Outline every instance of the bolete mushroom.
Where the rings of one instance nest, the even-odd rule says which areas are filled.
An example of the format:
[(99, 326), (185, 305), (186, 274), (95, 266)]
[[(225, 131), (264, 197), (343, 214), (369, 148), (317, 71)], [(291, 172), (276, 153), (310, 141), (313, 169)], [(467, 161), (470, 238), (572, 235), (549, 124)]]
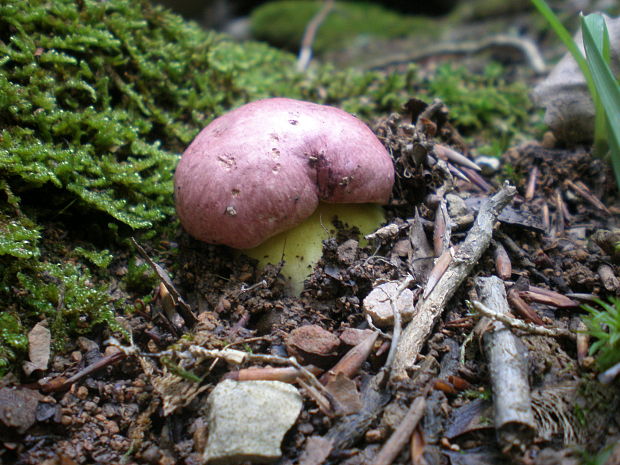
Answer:
[[(182, 225), (191, 236), (208, 243), (222, 244), (239, 249), (251, 249), (284, 231), (298, 226), (308, 218), (314, 216), (319, 227), (337, 215), (341, 221), (355, 226), (357, 216), (372, 218), (376, 229), (383, 217), (379, 206), (363, 207), (359, 204), (385, 204), (390, 196), (394, 179), (394, 171), (391, 158), (381, 143), (365, 124), (350, 114), (337, 108), (284, 98), (272, 98), (246, 104), (217, 118), (201, 131), (183, 154), (175, 173), (176, 209)], [(294, 257), (308, 259), (307, 253), (296, 251), (284, 252), (284, 245), (275, 245), (272, 251), (259, 250), (251, 255), (260, 258), (271, 255), (270, 260), (276, 263), (283, 257), (288, 265)], [(331, 204), (358, 204), (351, 218)], [(322, 203), (326, 203), (327, 213), (316, 212)], [(319, 239), (318, 244), (320, 259), (321, 243)], [(302, 246), (308, 238), (301, 238)]]

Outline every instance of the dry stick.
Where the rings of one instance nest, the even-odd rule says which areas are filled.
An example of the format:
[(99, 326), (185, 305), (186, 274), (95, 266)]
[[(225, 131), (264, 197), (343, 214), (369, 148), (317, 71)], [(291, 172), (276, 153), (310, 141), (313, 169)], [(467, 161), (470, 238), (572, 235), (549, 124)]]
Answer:
[(389, 370), (393, 362), (398, 344), (402, 331), (402, 318), (399, 310), (396, 304), (402, 293), (413, 282), (413, 278), (409, 273), (398, 288), (395, 297), (389, 296), (392, 312), (394, 316), (394, 323), (392, 339), (390, 348), (384, 367), (385, 370)]
[(382, 68), (415, 61), (423, 59), (431, 56), (447, 54), (472, 54), (493, 47), (499, 47), (503, 48), (507, 47), (515, 49), (523, 54), (535, 72), (541, 74), (545, 72), (546, 66), (544, 59), (533, 41), (525, 38), (511, 36), (501, 34), (494, 36), (486, 37), (481, 40), (459, 42), (439, 43), (434, 46), (419, 50), (410, 51), (403, 53), (385, 56), (373, 62), (367, 63), (363, 68), (370, 69)]
[(490, 243), (494, 225), (500, 212), (512, 199), (516, 193), (516, 187), (505, 184), (498, 193), (483, 203), (473, 226), (443, 276), (429, 295), (418, 302), (414, 319), (405, 329), (398, 345), (395, 359), (392, 367), (391, 380), (404, 379), (408, 376), (406, 370), (414, 367), (418, 355), (422, 347), (449, 300), (476, 264)]
[(123, 352), (116, 352), (109, 355), (105, 356), (81, 370), (77, 373), (64, 381), (56, 382), (57, 378), (45, 384), (41, 388), (43, 392), (54, 392), (66, 389), (81, 379), (101, 369), (114, 364), (119, 361), (127, 357)]
[[(527, 358), (527, 351), (519, 339), (503, 324), (499, 322), (484, 334), (485, 351), (489, 365), (493, 390), (493, 397), (495, 424), (497, 438), (503, 451), (507, 451), (520, 444), (530, 444), (535, 432), (535, 423), (534, 416), (531, 406), (530, 387), (528, 381)], [(485, 278), (481, 277), (475, 280), (479, 296), (486, 306), (494, 309), (497, 314), (508, 314), (510, 310), (504, 284), (497, 276)], [(485, 317), (479, 324), (486, 328), (488, 324)]]
[(398, 455), (407, 442), (410, 438), (414, 430), (425, 412), (426, 404), (425, 396), (421, 395), (415, 399), (402, 421), (374, 459), (371, 465), (390, 465)]
[(132, 236), (131, 240), (141, 256), (145, 259), (158, 276), (160, 280), (169, 292), (178, 310), (188, 327), (193, 327), (198, 321), (197, 317), (195, 316), (190, 307), (184, 300), (175, 287), (168, 273), (158, 264), (153, 261), (139, 243)]
[(572, 340), (576, 340), (576, 334), (569, 330), (561, 328), (549, 328), (547, 327), (534, 325), (496, 312), (478, 301), (472, 301), (472, 304), (475, 309), (483, 315), (490, 318), (501, 322), (514, 329), (518, 329), (533, 335), (556, 337), (565, 337)]
[(322, 7), (307, 25), (302, 41), (297, 63), (297, 71), (302, 72), (306, 70), (311, 60), (312, 54), (312, 45), (318, 29), (322, 22), (323, 22), (334, 5), (334, 0), (326, 0)]
[(594, 196), (583, 182), (579, 181), (574, 183), (570, 180), (566, 180), (565, 182), (567, 186), (575, 191), (579, 195), (587, 201), (596, 208), (608, 214), (612, 214), (609, 210), (598, 198)]
[(533, 166), (529, 173), (529, 175), (526, 190), (524, 197), (526, 201), (530, 201), (533, 199), (536, 189), (537, 180), (538, 180), (539, 171), (537, 166)]

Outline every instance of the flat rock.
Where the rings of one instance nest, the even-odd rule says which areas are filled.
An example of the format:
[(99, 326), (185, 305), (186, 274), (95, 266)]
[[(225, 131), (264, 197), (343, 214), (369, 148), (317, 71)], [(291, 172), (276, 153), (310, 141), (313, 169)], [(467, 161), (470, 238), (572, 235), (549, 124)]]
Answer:
[(209, 430), (209, 435), (203, 457), (203, 463), (214, 464), (234, 464), (246, 461), (257, 463), (272, 463), (281, 457), (280, 444), (285, 434), (295, 422), (302, 408), (302, 397), (294, 386), (276, 381), (251, 381), (239, 382), (226, 379), (217, 385), (207, 399), (207, 419)]
[(392, 300), (395, 300), (395, 305), (401, 316), (404, 323), (412, 318), (414, 310), (413, 301), (413, 292), (409, 289), (405, 289), (397, 299), (397, 294), (400, 283), (396, 282), (388, 282), (380, 285), (373, 289), (369, 295), (364, 299), (363, 304), (364, 312), (371, 317), (374, 324), (380, 327), (384, 327), (392, 325), (394, 320), (394, 316), (392, 308)]

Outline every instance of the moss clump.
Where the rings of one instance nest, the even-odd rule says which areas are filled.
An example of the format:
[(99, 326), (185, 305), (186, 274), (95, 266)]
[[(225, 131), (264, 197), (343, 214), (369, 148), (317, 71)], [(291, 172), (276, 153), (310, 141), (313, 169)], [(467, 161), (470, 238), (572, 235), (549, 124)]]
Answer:
[[(186, 24), (178, 17), (151, 6), (148, 2), (96, 1), (75, 2), (65, 0), (52, 2), (11, 0), (0, 5), (0, 98), (0, 174), (10, 180), (15, 191), (53, 184), (68, 198), (79, 200), (79, 206), (100, 210), (134, 228), (144, 228), (172, 213), (171, 192), (172, 172), (177, 159), (175, 151), (181, 151), (199, 129), (215, 115), (248, 97), (247, 80), (238, 82), (239, 71), (268, 63), (275, 68), (283, 59), (282, 54), (249, 52), (244, 57), (229, 43), (223, 44), (219, 37)], [(237, 52), (238, 63), (228, 55)]]
[(83, 267), (69, 263), (57, 264), (43, 263), (29, 270), (23, 270), (17, 273), (17, 278), (24, 295), (23, 302), (28, 310), (29, 317), (47, 318), (51, 323), (50, 327), (54, 335), (56, 348), (62, 348), (63, 338), (69, 334), (82, 334), (90, 331), (93, 326), (103, 323), (116, 329), (112, 304), (106, 286), (95, 284), (89, 270)]
[[(384, 8), (375, 3), (355, 2), (336, 2), (334, 6), (318, 30), (313, 46), (314, 53), (319, 54), (328, 50), (334, 50), (342, 48), (359, 36), (369, 36), (381, 38), (393, 38), (406, 36), (413, 31), (417, 33), (425, 33), (432, 38), (437, 32), (436, 23), (432, 20), (427, 18), (402, 15)], [(295, 50), (299, 47), (303, 34), (308, 23), (323, 5), (323, 2), (307, 0), (299, 1), (284, 0), (269, 2), (255, 9), (251, 17), (251, 28), (254, 36), (271, 44), (291, 50)]]
[(503, 68), (497, 64), (489, 64), (481, 74), (473, 74), (464, 67), (456, 68), (451, 65), (441, 65), (433, 76), (428, 79), (427, 86), (429, 97), (438, 97), (449, 107), (451, 119), (465, 135), (476, 134), (477, 138), (486, 141), (493, 141), (493, 145), (485, 147), (491, 154), (499, 156), (507, 149), (515, 136), (527, 132), (533, 133), (538, 130), (532, 123), (533, 106), (528, 96), (528, 90), (524, 83), (507, 83), (503, 76)]
[[(133, 228), (148, 228), (173, 215), (172, 177), (178, 154), (204, 125), (227, 108), (273, 93), (294, 94), (295, 81), (288, 77), (295, 58), (261, 44), (239, 45), (215, 33), (207, 32), (145, 1), (76, 1), (8, 0), (0, 3), (0, 200), (0, 296), (15, 321), (23, 323), (16, 326), (3, 317), (0, 328), (21, 335), (40, 318), (51, 318), (53, 337), (59, 347), (65, 335), (86, 331), (99, 321), (113, 322), (109, 299), (103, 287), (93, 285), (87, 266), (71, 263), (78, 259), (104, 268), (109, 262), (109, 253), (98, 250), (102, 245), (87, 244), (97, 228), (114, 218), (109, 235), (114, 236), (117, 224)], [(67, 232), (80, 231), (86, 246), (72, 254), (73, 244), (59, 244), (57, 239), (42, 239), (42, 224), (62, 214)], [(4, 336), (0, 341), (0, 364), (7, 364), (19, 351)], [(64, 297), (58, 294), (62, 283)]]
[(26, 351), (28, 347), (28, 340), (23, 328), (18, 318), (13, 314), (4, 311), (0, 313), (0, 375), (2, 375), (10, 368), (10, 364), (19, 359)]

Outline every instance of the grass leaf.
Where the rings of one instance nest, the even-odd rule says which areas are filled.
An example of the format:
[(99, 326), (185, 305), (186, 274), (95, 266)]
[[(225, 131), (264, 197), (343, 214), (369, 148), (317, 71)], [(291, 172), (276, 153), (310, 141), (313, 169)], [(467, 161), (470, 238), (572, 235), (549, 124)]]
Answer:
[(591, 70), (592, 80), (607, 118), (607, 133), (608, 141), (611, 151), (611, 158), (617, 183), (620, 187), (620, 87), (605, 58), (605, 49), (609, 54), (609, 39), (604, 19), (600, 14), (592, 14), (582, 18), (582, 25), (584, 45), (586, 52), (587, 62)]

